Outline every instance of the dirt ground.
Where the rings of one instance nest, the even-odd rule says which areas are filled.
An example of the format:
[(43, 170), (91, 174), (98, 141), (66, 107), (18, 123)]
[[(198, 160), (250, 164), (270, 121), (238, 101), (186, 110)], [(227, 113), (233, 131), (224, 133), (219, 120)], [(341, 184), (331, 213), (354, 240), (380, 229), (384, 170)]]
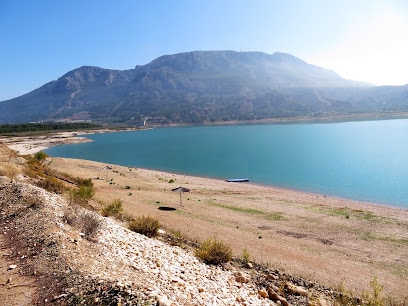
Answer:
[[(0, 232), (0, 305), (29, 305), (36, 288), (34, 283), (35, 279), (21, 275), (19, 264), (14, 259), (10, 258), (12, 251), (11, 249), (5, 247), (6, 232), (11, 229), (7, 228), (2, 228)], [(12, 176), (19, 171), (18, 168), (18, 157), (14, 154), (0, 145), (0, 170), (5, 174)]]
[[(58, 171), (85, 178), (92, 178), (96, 190), (95, 198), (104, 203), (109, 203), (116, 199), (121, 199), (127, 213), (136, 216), (144, 215), (157, 218), (165, 229), (182, 235), (191, 240), (201, 241), (209, 237), (216, 237), (231, 245), (236, 256), (242, 257), (244, 250), (248, 251), (252, 260), (323, 285), (336, 287), (342, 284), (347, 288), (357, 293), (370, 289), (370, 282), (377, 278), (384, 287), (384, 293), (400, 298), (407, 296), (408, 280), (408, 210), (393, 208), (283, 189), (261, 186), (248, 183), (230, 183), (223, 181), (105, 164), (89, 161), (70, 159), (52, 158), (50, 166)], [(180, 193), (170, 191), (178, 186), (187, 187), (191, 191), (181, 194), (182, 206), (180, 204)]]
[[(0, 305), (7, 305), (11, 306), (16, 305), (30, 305), (31, 300), (36, 288), (35, 279), (25, 276), (21, 275), (19, 267), (14, 261), (8, 258), (12, 250), (2, 247), (0, 249), (0, 295), (1, 299), (0, 301)], [(4, 238), (2, 234), (0, 234), (0, 245), (4, 247), (5, 243)]]

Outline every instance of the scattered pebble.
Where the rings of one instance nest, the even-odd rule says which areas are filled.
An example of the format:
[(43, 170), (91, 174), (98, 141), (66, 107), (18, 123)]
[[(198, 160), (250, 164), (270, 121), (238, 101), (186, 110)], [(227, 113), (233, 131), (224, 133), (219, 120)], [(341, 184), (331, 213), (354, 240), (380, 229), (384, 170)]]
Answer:
[(18, 267), (16, 266), (18, 265), (13, 264), (11, 265), (9, 265), (7, 270), (12, 270)]

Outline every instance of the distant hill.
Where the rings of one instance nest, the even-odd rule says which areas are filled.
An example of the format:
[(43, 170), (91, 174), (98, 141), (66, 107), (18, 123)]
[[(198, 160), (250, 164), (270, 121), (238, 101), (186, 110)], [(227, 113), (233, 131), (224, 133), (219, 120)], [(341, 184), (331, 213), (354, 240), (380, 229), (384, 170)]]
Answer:
[(334, 72), (309, 64), (294, 56), (283, 53), (275, 53), (271, 55), (259, 52), (211, 51), (196, 51), (178, 54), (162, 56), (145, 65), (122, 71), (84, 66), (67, 73), (57, 80), (50, 82), (27, 94), (10, 100), (0, 102), (0, 123), (16, 123), (36, 121), (69, 120), (89, 120), (99, 122), (137, 124), (147, 117), (162, 123), (187, 123), (198, 124), (206, 122), (233, 120), (256, 120), (270, 118), (307, 116), (343, 115), (391, 111), (408, 111), (408, 86), (392, 87), (374, 87), (364, 83), (346, 80)]

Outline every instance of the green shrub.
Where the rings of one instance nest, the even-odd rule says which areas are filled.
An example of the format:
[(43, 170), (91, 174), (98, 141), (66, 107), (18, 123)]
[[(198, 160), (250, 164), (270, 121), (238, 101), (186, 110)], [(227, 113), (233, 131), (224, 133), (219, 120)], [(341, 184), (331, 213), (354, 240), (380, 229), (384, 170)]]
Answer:
[(38, 152), (34, 154), (34, 158), (39, 161), (41, 161), (47, 158), (48, 156), (47, 154), (41, 151), (39, 152)]
[(75, 192), (75, 195), (80, 198), (83, 199), (87, 200), (92, 198), (94, 195), (94, 191), (93, 187), (84, 186), (80, 186)]
[(81, 206), (86, 205), (91, 198), (92, 198), (94, 193), (93, 189), (91, 189), (87, 187), (80, 187), (82, 188), (71, 190), (70, 190), (69, 194), (70, 200), (70, 204), (72, 205), (77, 204)]
[(48, 176), (38, 181), (37, 186), (38, 186), (47, 190), (47, 191), (56, 193), (61, 194), (65, 189), (63, 183), (58, 179), (52, 176)]
[(149, 217), (141, 216), (129, 222), (129, 229), (133, 231), (144, 235), (148, 237), (153, 237), (157, 236), (158, 231), (160, 227), (159, 221), (156, 219)]
[(94, 196), (94, 190), (93, 183), (91, 178), (87, 179), (77, 178), (74, 180), (78, 183), (78, 188), (72, 191), (72, 195), (76, 202), (83, 202), (90, 199)]
[(123, 212), (123, 210), (122, 201), (118, 199), (115, 199), (112, 203), (107, 205), (102, 208), (101, 214), (106, 217), (112, 216), (116, 218), (120, 218), (122, 216)]
[(91, 178), (85, 179), (77, 177), (75, 180), (79, 187), (93, 187), (93, 183)]
[(195, 255), (206, 263), (208, 264), (212, 264), (216, 265), (230, 261), (232, 256), (232, 250), (230, 246), (225, 244), (221, 241), (215, 239), (209, 238), (201, 244), (201, 246), (195, 251)]
[(41, 162), (43, 161), (41, 155), (37, 158), (34, 156), (30, 155), (25, 157), (27, 161), (27, 166), (24, 172), (28, 176), (34, 178), (40, 177), (44, 177), (47, 170), (46, 168), (48, 168)]

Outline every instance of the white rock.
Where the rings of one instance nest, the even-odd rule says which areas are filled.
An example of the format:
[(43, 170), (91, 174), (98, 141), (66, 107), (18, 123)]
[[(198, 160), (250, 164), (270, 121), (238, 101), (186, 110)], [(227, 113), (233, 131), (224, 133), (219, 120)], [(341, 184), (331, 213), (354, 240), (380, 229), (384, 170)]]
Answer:
[(16, 266), (18, 265), (13, 264), (11, 265), (9, 265), (8, 270), (12, 270), (18, 267)]
[(167, 296), (163, 295), (161, 295), (156, 297), (157, 303), (158, 306), (171, 306), (171, 302), (168, 300)]

